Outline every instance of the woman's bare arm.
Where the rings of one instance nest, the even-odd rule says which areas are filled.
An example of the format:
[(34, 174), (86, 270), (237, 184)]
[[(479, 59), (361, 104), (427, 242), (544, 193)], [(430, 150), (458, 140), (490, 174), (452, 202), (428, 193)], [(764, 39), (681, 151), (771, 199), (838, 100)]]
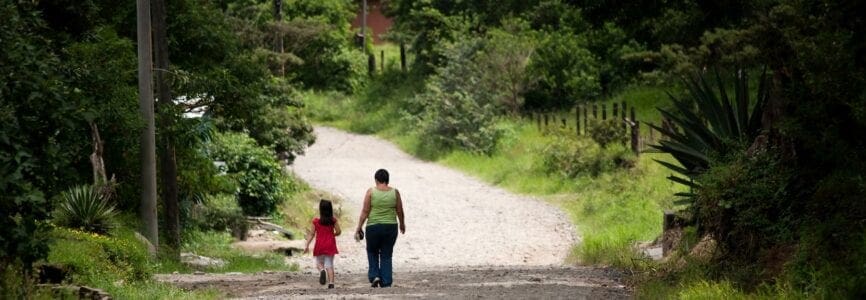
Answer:
[(369, 215), (369, 214), (371, 210), (371, 193), (373, 192), (369, 188), (365, 195), (364, 200), (363, 206), (360, 215), (359, 220), (357, 224), (356, 232), (361, 230), (361, 228), (364, 224)]
[(405, 228), (404, 215), (402, 201), (401, 196), (398, 190), (395, 190), (396, 198), (396, 212), (398, 219), (400, 232), (405, 235)]

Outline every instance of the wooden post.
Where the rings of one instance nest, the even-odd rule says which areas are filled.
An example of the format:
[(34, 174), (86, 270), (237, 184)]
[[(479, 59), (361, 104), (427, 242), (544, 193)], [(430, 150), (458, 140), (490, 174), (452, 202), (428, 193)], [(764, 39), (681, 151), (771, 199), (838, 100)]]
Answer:
[(584, 106), (583, 114), (584, 120), (584, 132), (587, 133), (588, 131), (588, 111), (588, 107)]
[[(617, 119), (619, 114), (618, 113), (618, 107), (619, 109), (618, 103), (614, 102), (612, 105), (612, 117), (613, 119)], [(623, 117), (625, 116), (625, 112), (623, 110)]]
[(368, 57), (368, 72), (371, 76), (372, 75), (375, 73), (376, 66), (375, 59), (375, 55), (373, 54), (369, 54)]
[(541, 115), (538, 113), (533, 112), (533, 114), (536, 120), (537, 126), (539, 130), (539, 132), (542, 128), (541, 119)]
[(606, 104), (602, 103), (601, 105), (602, 115), (602, 121), (605, 121), (607, 118), (607, 108)]
[(380, 65), (381, 69), (380, 69), (383, 73), (385, 70), (385, 66), (384, 51), (383, 49), (380, 53)]
[(593, 103), (592, 107), (592, 111), (593, 117), (594, 119), (598, 119), (598, 109), (597, 104)]
[(404, 43), (402, 41), (400, 44), (400, 54), (401, 70), (402, 72), (406, 72), (407, 70), (406, 61), (406, 48)]
[(581, 130), (580, 132), (581, 126), (580, 124), (581, 120), (581, 105), (577, 105), (579, 106), (576, 106), (576, 134), (579, 135), (581, 134)]
[[(621, 101), (620, 105), (621, 107), (621, 114), (623, 119), (626, 118), (628, 112), (625, 101)], [(634, 114), (634, 110), (632, 107), (632, 110), (631, 119), (636, 121), (635, 118)], [(623, 129), (626, 130), (628, 129), (625, 123), (623, 123)]]
[(631, 146), (633, 151), (635, 155), (639, 155), (640, 151), (640, 125), (639, 121), (635, 120), (635, 111), (633, 106), (631, 109), (631, 120), (632, 124), (631, 133)]
[(549, 125), (549, 117), (547, 113), (544, 113), (544, 126), (546, 130)]
[(634, 125), (632, 125), (631, 143), (631, 147), (635, 155), (639, 155), (640, 151), (640, 147), (639, 142), (640, 138), (639, 134), (640, 130), (640, 124), (638, 121), (634, 121)]
[[(675, 214), (670, 210), (665, 210), (663, 213), (663, 240), (669, 230), (673, 229), (675, 220)], [(662, 247), (663, 256), (667, 256), (667, 254), (671, 251), (670, 247), (673, 243), (663, 242)]]

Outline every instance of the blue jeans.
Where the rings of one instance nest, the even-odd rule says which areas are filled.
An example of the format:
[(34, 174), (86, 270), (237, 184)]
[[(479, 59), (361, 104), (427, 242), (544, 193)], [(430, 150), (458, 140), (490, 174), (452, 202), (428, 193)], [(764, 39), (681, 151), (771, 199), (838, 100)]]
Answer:
[(393, 281), (392, 274), (392, 258), (393, 250), (398, 234), (398, 228), (397, 224), (375, 224), (366, 227), (366, 232), (365, 236), (368, 261), (368, 278), (371, 284), (375, 277), (379, 277), (382, 281), (380, 286), (384, 287), (390, 287)]

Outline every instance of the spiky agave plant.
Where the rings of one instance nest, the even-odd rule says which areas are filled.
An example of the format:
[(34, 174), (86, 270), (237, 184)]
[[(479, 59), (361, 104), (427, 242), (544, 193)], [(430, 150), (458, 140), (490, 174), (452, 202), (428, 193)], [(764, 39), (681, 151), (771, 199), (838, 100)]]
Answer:
[(66, 191), (61, 194), (61, 202), (57, 210), (56, 219), (59, 225), (66, 227), (80, 229), (90, 232), (101, 233), (106, 233), (114, 226), (113, 219), (116, 214), (114, 206), (109, 203), (97, 189), (90, 185), (76, 186)]
[(667, 178), (690, 188), (690, 192), (678, 193), (683, 198), (675, 203), (689, 205), (694, 204), (694, 191), (700, 188), (700, 183), (695, 180), (710, 167), (709, 157), (711, 153), (725, 154), (731, 151), (746, 151), (745, 147), (737, 148), (752, 142), (761, 132), (761, 118), (768, 95), (766, 88), (766, 72), (762, 73), (754, 102), (749, 94), (748, 79), (746, 72), (742, 70), (735, 73), (734, 96), (729, 98), (725, 85), (718, 72), (714, 72), (716, 84), (715, 88), (707, 82), (705, 74), (700, 73), (683, 81), (688, 90), (688, 97), (680, 99), (668, 93), (674, 104), (674, 109), (670, 111), (659, 109), (662, 115), (675, 125), (669, 128), (663, 128), (650, 124), (655, 129), (661, 132), (666, 139), (660, 140), (658, 145), (650, 146), (661, 152), (671, 154), (680, 165), (658, 160), (657, 162), (677, 173)]

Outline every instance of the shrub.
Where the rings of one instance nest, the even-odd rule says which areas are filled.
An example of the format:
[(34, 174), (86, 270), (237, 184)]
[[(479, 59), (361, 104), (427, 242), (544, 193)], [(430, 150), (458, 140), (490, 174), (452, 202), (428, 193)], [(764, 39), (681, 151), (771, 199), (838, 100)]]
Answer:
[(622, 168), (632, 168), (637, 160), (628, 148), (620, 144), (616, 143), (603, 147), (591, 139), (584, 136), (578, 136), (566, 130), (552, 132), (555, 136), (552, 142), (543, 149), (543, 166), (546, 172), (559, 174), (566, 177), (575, 177), (585, 174), (596, 176), (602, 173)]
[(792, 241), (797, 220), (792, 219), (792, 202), (786, 190), (788, 184), (793, 178), (791, 172), (787, 169), (778, 155), (770, 152), (760, 152), (749, 157), (744, 154), (738, 154), (731, 158), (716, 159), (707, 172), (697, 178), (702, 186), (696, 193), (696, 217), (703, 232), (712, 234), (721, 248), (734, 257), (753, 257), (762, 249)]
[(104, 234), (114, 227), (113, 219), (116, 214), (114, 207), (107, 200), (97, 189), (90, 185), (75, 186), (61, 194), (61, 201), (55, 214), (55, 219), (59, 225), (71, 228), (80, 229), (85, 231)]
[(254, 140), (245, 134), (229, 132), (216, 135), (210, 147), (212, 159), (225, 162), (224, 171), (238, 183), (237, 197), (240, 206), (246, 215), (262, 216), (271, 214), (279, 203), (283, 201), (281, 190), (278, 180), (281, 175), (280, 167), (270, 149), (258, 146)]
[[(675, 124), (674, 128), (663, 128), (650, 124), (651, 127), (661, 132), (665, 139), (660, 140), (659, 144), (650, 146), (660, 151), (671, 154), (680, 165), (660, 161), (658, 162), (679, 174), (668, 176), (672, 181), (685, 185), (692, 189), (700, 189), (699, 177), (710, 167), (710, 156), (745, 151), (748, 144), (753, 142), (761, 132), (761, 120), (764, 107), (769, 95), (765, 85), (766, 79), (765, 74), (761, 76), (760, 83), (753, 104), (750, 98), (746, 71), (741, 71), (736, 74), (733, 98), (728, 97), (727, 86), (716, 72), (716, 84), (713, 88), (702, 73), (684, 82), (689, 90), (689, 98), (679, 99), (670, 94), (675, 109), (671, 112), (659, 108), (663, 116)], [(694, 200), (694, 193), (680, 193), (684, 198), (678, 203), (690, 205)], [(697, 209), (691, 205), (690, 210)]]
[(197, 204), (191, 215), (192, 222), (203, 230), (212, 230), (223, 231), (227, 229), (231, 229), (236, 228), (241, 225), (245, 220), (244, 212), (239, 205), (236, 197), (229, 194), (208, 195), (202, 203)]
[(610, 143), (627, 141), (627, 132), (621, 120), (615, 119), (607, 119), (609, 120), (600, 121), (594, 120), (591, 124), (590, 122), (589, 132), (590, 138), (603, 147), (607, 147)]

